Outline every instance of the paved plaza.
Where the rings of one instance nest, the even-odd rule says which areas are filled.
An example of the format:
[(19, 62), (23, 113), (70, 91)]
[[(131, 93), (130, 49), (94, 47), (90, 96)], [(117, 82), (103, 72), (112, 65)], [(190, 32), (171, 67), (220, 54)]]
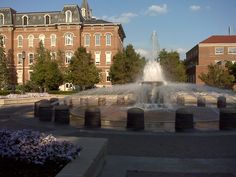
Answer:
[(41, 131), (47, 133), (52, 133), (53, 135), (72, 136), (105, 138), (108, 139), (108, 151), (106, 163), (101, 175), (101, 177), (236, 177), (236, 131), (196, 131), (189, 133), (159, 132), (144, 131), (136, 132), (123, 130), (99, 129), (90, 129), (78, 128), (67, 125), (59, 125), (52, 122), (41, 122), (33, 116), (33, 104), (25, 105), (3, 106), (0, 109), (0, 128), (8, 128), (17, 129), (28, 128)]

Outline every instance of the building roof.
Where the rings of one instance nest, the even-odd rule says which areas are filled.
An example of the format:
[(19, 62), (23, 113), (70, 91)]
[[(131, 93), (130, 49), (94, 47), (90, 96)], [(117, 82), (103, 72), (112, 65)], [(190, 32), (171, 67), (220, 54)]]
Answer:
[(213, 35), (206, 39), (199, 43), (236, 43), (236, 35)]

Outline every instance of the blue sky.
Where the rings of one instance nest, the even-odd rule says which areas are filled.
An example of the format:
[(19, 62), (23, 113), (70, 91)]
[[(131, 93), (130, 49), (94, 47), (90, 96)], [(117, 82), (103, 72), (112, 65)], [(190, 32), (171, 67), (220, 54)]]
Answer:
[[(122, 23), (124, 29), (126, 34), (125, 45), (130, 43), (140, 52), (144, 54), (151, 48), (151, 34), (153, 30), (157, 31), (158, 39), (161, 48), (164, 48), (168, 50), (176, 50), (181, 53), (181, 57), (185, 58), (185, 52), (193, 47), (201, 41), (212, 35), (227, 35), (229, 25), (232, 29), (232, 34), (236, 34), (236, 0), (111, 0), (88, 0), (90, 7), (93, 11), (93, 15), (98, 18), (102, 18), (109, 21), (118, 22)], [(37, 1), (29, 0), (0, 0), (0, 7), (11, 7), (19, 12), (42, 11), (58, 11), (62, 10), (64, 4), (81, 4), (82, 0), (41, 0)]]

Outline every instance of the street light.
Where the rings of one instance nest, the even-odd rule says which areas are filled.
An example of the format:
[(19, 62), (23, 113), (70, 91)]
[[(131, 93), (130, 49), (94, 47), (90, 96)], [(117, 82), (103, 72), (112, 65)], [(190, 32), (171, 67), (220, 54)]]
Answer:
[(24, 51), (22, 51), (22, 65), (23, 69), (22, 76), (23, 90), (23, 94), (24, 93), (25, 79), (25, 62), (26, 52)]

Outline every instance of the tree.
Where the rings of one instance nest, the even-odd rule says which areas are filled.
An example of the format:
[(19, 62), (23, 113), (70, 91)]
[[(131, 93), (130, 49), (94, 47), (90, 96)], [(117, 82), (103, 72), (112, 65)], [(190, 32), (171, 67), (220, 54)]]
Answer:
[(160, 65), (161, 65), (166, 79), (170, 81), (181, 82), (185, 82), (186, 80), (187, 79), (185, 66), (183, 61), (180, 60), (179, 53), (175, 51), (168, 52), (164, 49), (160, 52), (159, 57)]
[(90, 53), (87, 53), (85, 48), (83, 47), (79, 47), (72, 58), (68, 68), (67, 75), (67, 80), (75, 85), (78, 85), (83, 90), (94, 86), (94, 84), (98, 83), (100, 79), (99, 78), (99, 72), (95, 65), (93, 61)]
[(234, 63), (233, 63), (229, 61), (226, 63), (226, 67), (228, 68), (230, 74), (234, 76), (235, 80), (234, 79), (234, 83), (236, 83), (236, 62)]
[(122, 52), (119, 52), (114, 56), (113, 61), (114, 61), (110, 69), (110, 75), (112, 84), (123, 84), (133, 82), (141, 75), (145, 64), (145, 59), (135, 52), (135, 51), (132, 45), (128, 45)]
[(37, 49), (36, 58), (35, 56), (36, 61), (32, 67), (33, 73), (32, 71), (31, 77), (31, 81), (38, 86), (44, 90), (47, 88), (47, 89), (52, 90), (58, 90), (58, 88), (63, 82), (63, 77), (58, 65), (57, 61), (52, 61), (51, 59), (50, 52), (44, 47), (42, 42), (40, 40), (39, 46)]
[(4, 89), (8, 88), (8, 87), (10, 83), (10, 71), (8, 65), (8, 63), (5, 51), (3, 45), (2, 40), (2, 36), (0, 36), (0, 89)]
[(208, 73), (201, 73), (199, 76), (200, 79), (207, 84), (207, 85), (216, 87), (221, 88), (228, 88), (226, 89), (232, 88), (234, 80), (234, 76), (229, 73), (228, 69), (227, 69), (224, 67), (216, 64), (216, 65), (211, 64), (211, 65), (208, 66)]

